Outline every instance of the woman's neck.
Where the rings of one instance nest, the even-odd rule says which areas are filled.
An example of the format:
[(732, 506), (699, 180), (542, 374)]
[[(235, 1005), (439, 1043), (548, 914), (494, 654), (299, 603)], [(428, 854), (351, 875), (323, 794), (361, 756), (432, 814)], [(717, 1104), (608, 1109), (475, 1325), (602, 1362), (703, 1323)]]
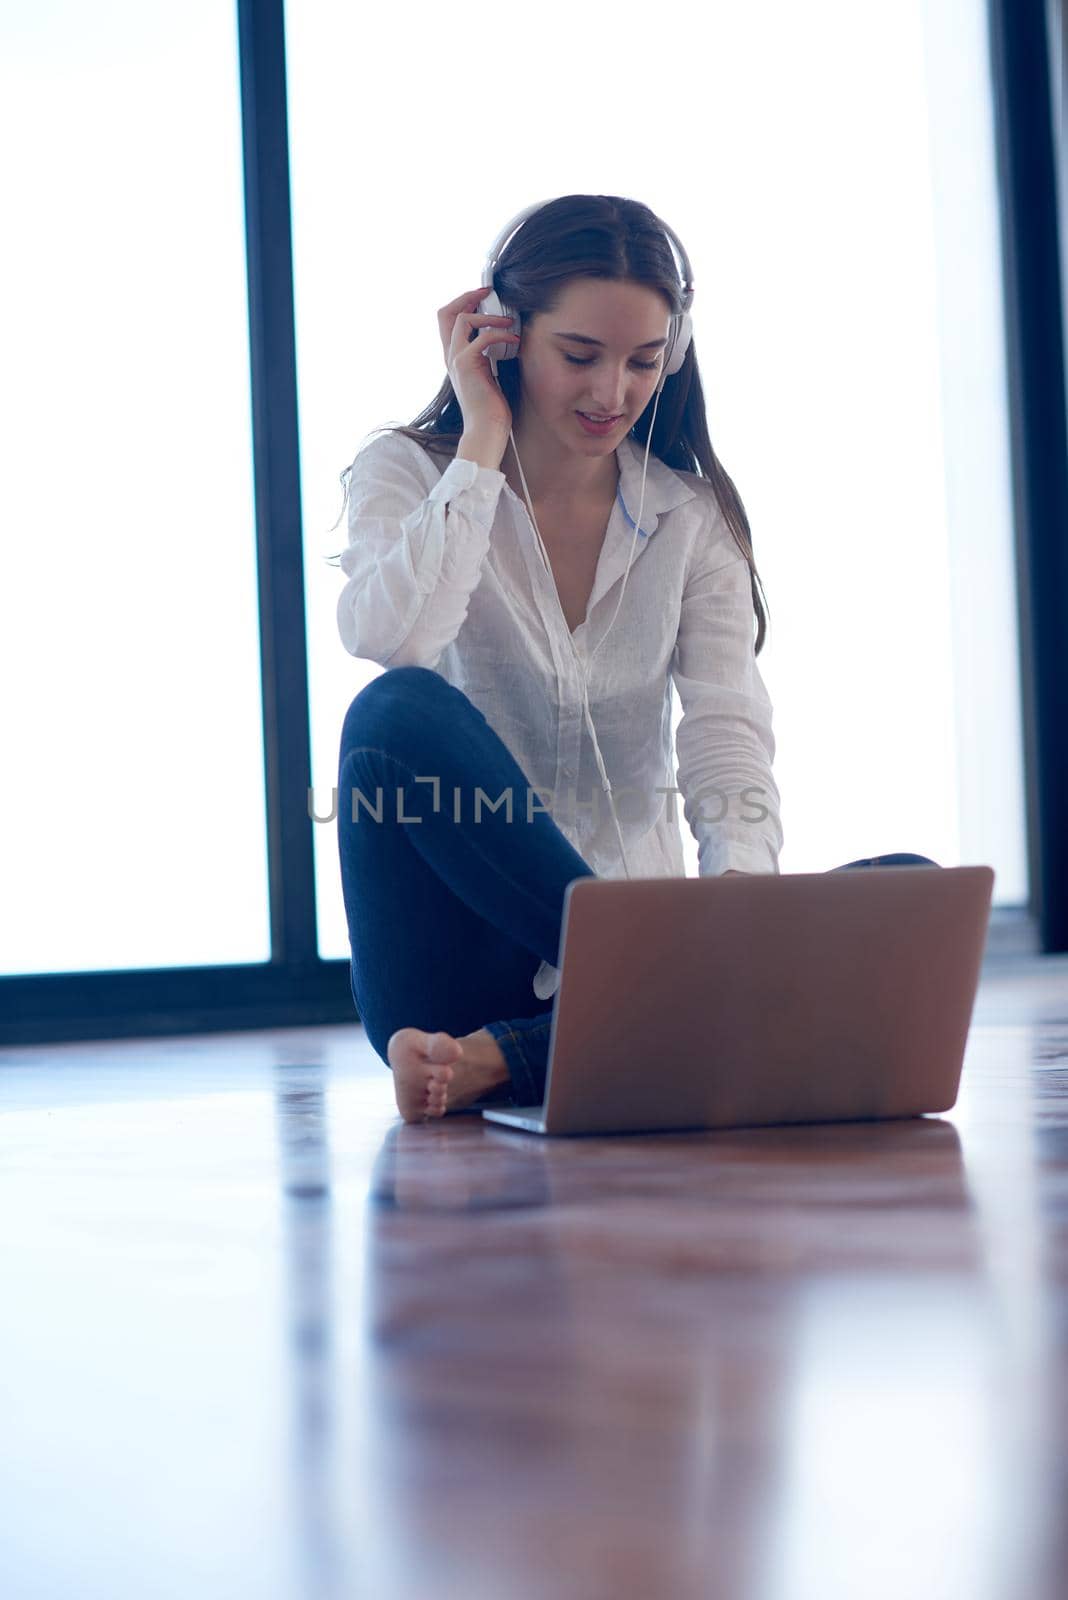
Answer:
[(615, 451), (603, 458), (589, 458), (547, 450), (544, 442), (520, 430), (519, 425), (513, 425), (515, 448), (510, 438), (500, 465), (507, 482), (520, 499), (526, 501), (516, 459), (517, 449), (530, 495), (535, 503), (568, 505), (578, 503), (597, 505), (614, 499), (620, 475)]

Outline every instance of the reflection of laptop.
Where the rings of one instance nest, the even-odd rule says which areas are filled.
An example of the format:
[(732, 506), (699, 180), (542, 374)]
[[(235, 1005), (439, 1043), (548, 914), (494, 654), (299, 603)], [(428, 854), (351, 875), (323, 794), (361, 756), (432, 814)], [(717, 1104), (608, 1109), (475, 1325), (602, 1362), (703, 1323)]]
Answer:
[(575, 879), (565, 890), (559, 988), (554, 1000), (544, 1105), (482, 1110), (485, 1120), (546, 1134), (610, 1133), (900, 1117), (948, 1110), (955, 1102), (982, 960), (995, 874), (989, 866), (938, 867), (912, 864), (822, 873), (679, 879)]

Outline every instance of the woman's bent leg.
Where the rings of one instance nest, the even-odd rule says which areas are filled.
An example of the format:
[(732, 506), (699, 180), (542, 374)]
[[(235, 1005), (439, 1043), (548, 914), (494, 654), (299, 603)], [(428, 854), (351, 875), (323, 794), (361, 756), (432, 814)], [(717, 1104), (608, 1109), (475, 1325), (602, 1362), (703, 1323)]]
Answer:
[[(551, 1010), (552, 1002), (538, 1002), (531, 985), (541, 960), (557, 964), (564, 895), (568, 882), (594, 873), (545, 811), (528, 810), (529, 779), (483, 715), (464, 694), (428, 668), (404, 667), (385, 671), (354, 698), (346, 714), (339, 752), (338, 841), (343, 893), (350, 940), (353, 998), (374, 1049), (385, 1060), (390, 1035), (404, 1025), (459, 1034), (483, 1027), (487, 1017)], [(514, 1088), (524, 1097), (530, 1085), (521, 1081)]]

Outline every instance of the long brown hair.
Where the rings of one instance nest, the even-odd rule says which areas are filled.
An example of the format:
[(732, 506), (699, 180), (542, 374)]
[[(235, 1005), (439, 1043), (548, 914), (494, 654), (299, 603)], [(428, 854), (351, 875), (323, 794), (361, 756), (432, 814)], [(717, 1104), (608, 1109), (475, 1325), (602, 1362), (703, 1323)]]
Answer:
[[(534, 317), (553, 312), (568, 281), (579, 277), (635, 282), (659, 290), (675, 314), (682, 309), (681, 286), (672, 250), (654, 212), (637, 200), (609, 195), (572, 194), (551, 201), (527, 219), (504, 248), (492, 282), (503, 304), (517, 311), (525, 328)], [(759, 655), (766, 637), (766, 599), (755, 563), (749, 521), (735, 485), (715, 454), (710, 438), (693, 339), (680, 369), (665, 380), (649, 450), (669, 467), (692, 472), (710, 484), (719, 508), (748, 567), (757, 629), (754, 654)], [(463, 432), (463, 414), (448, 375), (434, 398), (408, 426), (394, 425), (371, 431), (402, 433), (433, 453), (453, 457)], [(518, 359), (498, 363), (498, 380), (514, 416), (519, 412), (521, 351)], [(643, 448), (649, 436), (652, 398), (629, 433)], [(340, 475), (347, 501), (351, 463)]]

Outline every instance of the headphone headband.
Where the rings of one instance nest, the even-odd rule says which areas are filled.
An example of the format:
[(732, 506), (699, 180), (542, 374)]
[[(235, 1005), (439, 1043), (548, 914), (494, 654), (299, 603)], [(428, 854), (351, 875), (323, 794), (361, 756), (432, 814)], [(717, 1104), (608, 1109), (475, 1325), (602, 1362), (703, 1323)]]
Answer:
[[(515, 215), (496, 237), (487, 255), (482, 281), (484, 287), (493, 288), (493, 273), (498, 265), (499, 257), (511, 238), (528, 218), (552, 201), (548, 200), (529, 205)], [(681, 263), (683, 313), (688, 312), (692, 305), (694, 289), (692, 267), (684, 246), (678, 236), (661, 218), (657, 217), (657, 222), (674, 248), (677, 256), (676, 267)]]

